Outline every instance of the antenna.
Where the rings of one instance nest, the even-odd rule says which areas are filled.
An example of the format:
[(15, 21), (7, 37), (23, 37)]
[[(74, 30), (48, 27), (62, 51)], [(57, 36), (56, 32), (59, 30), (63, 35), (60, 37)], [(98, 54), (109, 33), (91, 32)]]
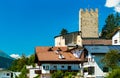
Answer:
[(88, 3), (88, 10), (90, 10), (90, 5)]

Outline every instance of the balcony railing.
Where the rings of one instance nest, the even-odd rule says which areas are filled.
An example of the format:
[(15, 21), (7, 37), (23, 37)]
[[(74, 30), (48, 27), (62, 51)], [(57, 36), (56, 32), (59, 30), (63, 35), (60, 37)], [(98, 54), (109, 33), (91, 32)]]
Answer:
[(90, 66), (94, 66), (95, 64), (95, 62), (86, 62), (82, 64), (84, 65), (83, 66), (89, 65)]

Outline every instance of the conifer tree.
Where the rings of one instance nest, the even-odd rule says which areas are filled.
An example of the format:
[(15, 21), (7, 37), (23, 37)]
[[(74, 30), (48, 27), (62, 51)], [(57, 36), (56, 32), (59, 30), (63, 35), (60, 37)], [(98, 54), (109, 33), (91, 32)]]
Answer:
[(119, 13), (114, 14), (116, 15), (112, 14), (111, 14), (106, 18), (104, 28), (103, 26), (102, 31), (101, 38), (111, 39), (112, 35), (112, 34), (116, 28), (120, 26), (120, 18)]

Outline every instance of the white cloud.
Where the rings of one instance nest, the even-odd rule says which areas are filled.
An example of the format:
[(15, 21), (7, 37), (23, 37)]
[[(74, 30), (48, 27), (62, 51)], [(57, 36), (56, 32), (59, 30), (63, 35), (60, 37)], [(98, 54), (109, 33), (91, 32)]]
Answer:
[(115, 11), (120, 13), (120, 5), (118, 6), (116, 6), (114, 10), (115, 10)]
[(113, 9), (117, 12), (120, 12), (120, 0), (106, 0), (106, 2), (105, 6), (111, 8), (115, 8)]
[(11, 54), (10, 56), (13, 58), (17, 59), (21, 57), (20, 56), (19, 54)]

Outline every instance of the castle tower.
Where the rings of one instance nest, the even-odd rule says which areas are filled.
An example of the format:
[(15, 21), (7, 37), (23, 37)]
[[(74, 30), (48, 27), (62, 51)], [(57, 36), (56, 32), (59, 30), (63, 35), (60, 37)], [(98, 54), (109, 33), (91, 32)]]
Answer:
[(87, 8), (86, 10), (80, 9), (79, 14), (79, 31), (81, 31), (83, 39), (84, 38), (98, 38), (98, 9), (93, 10), (93, 9), (88, 10)]

